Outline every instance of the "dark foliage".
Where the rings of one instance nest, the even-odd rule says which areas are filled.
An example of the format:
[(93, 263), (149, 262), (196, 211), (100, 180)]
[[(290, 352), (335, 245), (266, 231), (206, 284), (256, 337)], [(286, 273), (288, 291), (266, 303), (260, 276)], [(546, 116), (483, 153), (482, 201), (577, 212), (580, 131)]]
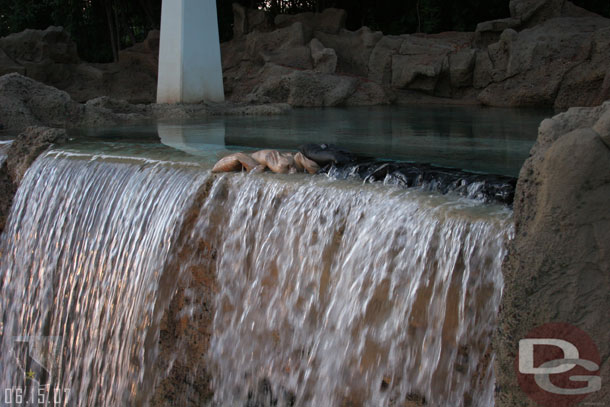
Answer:
[[(93, 62), (105, 62), (118, 59), (118, 51), (144, 39), (148, 31), (160, 27), (161, 0), (0, 0), (0, 37), (29, 28), (44, 29), (51, 25), (58, 25), (67, 28), (76, 42), (82, 59)], [(509, 16), (508, 0), (404, 0), (398, 1), (364, 0), (217, 0), (221, 41), (226, 41), (232, 37), (232, 3), (236, 1), (247, 7), (266, 9), (272, 16), (281, 13), (296, 13), (306, 11), (320, 11), (328, 7), (346, 8), (348, 15), (347, 28), (353, 30), (365, 25), (388, 34), (423, 32), (430, 33), (444, 31), (472, 31), (478, 22)], [(575, 4), (610, 18), (610, 2), (606, 0), (574, 0)]]

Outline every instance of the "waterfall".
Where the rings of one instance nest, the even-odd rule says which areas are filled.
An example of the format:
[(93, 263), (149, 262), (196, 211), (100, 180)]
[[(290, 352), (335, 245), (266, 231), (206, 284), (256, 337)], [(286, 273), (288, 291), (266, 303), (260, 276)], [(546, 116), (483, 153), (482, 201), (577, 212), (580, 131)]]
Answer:
[(12, 141), (0, 141), (0, 167), (3, 165), (6, 160), (7, 156), (8, 148), (9, 150), (11, 143), (12, 145)]
[[(24, 391), (24, 373), (11, 356), (17, 338), (27, 338), (35, 344), (38, 337), (55, 338), (61, 343), (51, 345), (61, 351), (61, 361), (48, 367), (55, 388), (63, 394), (53, 394), (54, 401), (76, 406), (115, 406), (129, 404), (142, 381), (147, 350), (145, 344), (149, 328), (154, 322), (154, 311), (160, 275), (172, 246), (172, 239), (189, 199), (206, 177), (199, 172), (160, 163), (134, 163), (127, 160), (94, 159), (90, 157), (68, 157), (63, 154), (49, 153), (37, 160), (27, 172), (16, 196), (3, 240), (1, 264), (3, 328), (0, 383), (3, 389), (17, 387)], [(37, 385), (33, 394), (23, 400), (38, 400)]]
[[(51, 374), (71, 394), (65, 405), (114, 405), (154, 404), (150, 399), (182, 357), (181, 373), (192, 388), (203, 369), (210, 375), (214, 406), (393, 406), (420, 399), (434, 406), (488, 406), (493, 404), (493, 377), (490, 341), (502, 288), (501, 263), (505, 253), (504, 243), (511, 233), (509, 209), (421, 191), (301, 175), (294, 176), (230, 174), (214, 176), (197, 165), (49, 152), (37, 160), (26, 175), (16, 197), (2, 243), (2, 296), (3, 328), (1, 385), (23, 382), (22, 371), (9, 367), (9, 351), (17, 338), (34, 334), (59, 339), (64, 354)], [(188, 289), (176, 315), (187, 325), (195, 323), (200, 309), (210, 307), (209, 342), (199, 340), (205, 362), (194, 365), (185, 341), (177, 340), (159, 350), (161, 328), (178, 281), (206, 281), (198, 274), (206, 266), (215, 284), (202, 295)], [(177, 405), (188, 405), (195, 397), (189, 393), (171, 395)], [(150, 367), (156, 357), (166, 360), (158, 370)]]

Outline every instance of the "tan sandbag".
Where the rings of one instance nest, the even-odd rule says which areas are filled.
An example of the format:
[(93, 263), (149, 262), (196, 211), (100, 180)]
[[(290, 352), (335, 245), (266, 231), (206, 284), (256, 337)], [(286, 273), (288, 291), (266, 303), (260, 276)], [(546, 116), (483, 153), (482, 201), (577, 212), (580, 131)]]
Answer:
[(248, 172), (252, 170), (260, 164), (247, 154), (241, 153), (236, 153), (225, 157), (218, 161), (214, 167), (213, 166), (212, 172), (216, 173), (223, 172), (229, 172), (240, 171), (245, 168)]
[(228, 172), (241, 171), (242, 167), (241, 163), (235, 155), (236, 154), (232, 154), (221, 159), (216, 163), (212, 170), (213, 173)]
[(304, 170), (311, 174), (316, 174), (320, 168), (318, 164), (312, 160), (309, 159), (299, 152), (294, 155), (294, 161), (297, 168), (302, 171)]
[(290, 168), (291, 160), (281, 154), (275, 150), (271, 150), (266, 156), (267, 167), (271, 169), (274, 173), (278, 173), (285, 174), (289, 172)]
[(255, 152), (251, 154), (251, 157), (260, 164), (266, 166), (267, 166), (267, 155), (273, 151), (275, 150), (265, 149), (267, 150), (260, 150)]
[(244, 153), (236, 153), (235, 155), (240, 162), (243, 167), (249, 172), (259, 165), (259, 163), (251, 157), (251, 156)]

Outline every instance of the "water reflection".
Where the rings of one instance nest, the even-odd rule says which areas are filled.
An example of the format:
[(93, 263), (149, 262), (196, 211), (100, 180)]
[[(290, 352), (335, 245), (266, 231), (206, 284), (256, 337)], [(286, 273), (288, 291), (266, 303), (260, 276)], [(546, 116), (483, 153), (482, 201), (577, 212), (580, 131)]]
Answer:
[(203, 125), (192, 125), (161, 123), (157, 123), (157, 130), (159, 138), (162, 144), (187, 153), (198, 156), (208, 156), (210, 151), (225, 149), (225, 125), (224, 121), (213, 121)]
[(294, 149), (306, 142), (338, 144), (355, 152), (379, 158), (423, 162), (475, 171), (516, 176), (537, 136), (537, 128), (542, 119), (551, 115), (551, 111), (526, 109), (509, 109), (445, 106), (389, 107), (312, 109), (298, 109), (286, 115), (274, 116), (253, 116), (210, 117), (203, 120), (155, 124), (145, 126), (90, 130), (86, 131), (86, 136), (113, 142), (125, 142), (129, 141), (161, 143), (193, 155), (210, 157), (210, 152), (225, 148), (230, 149), (265, 148)]

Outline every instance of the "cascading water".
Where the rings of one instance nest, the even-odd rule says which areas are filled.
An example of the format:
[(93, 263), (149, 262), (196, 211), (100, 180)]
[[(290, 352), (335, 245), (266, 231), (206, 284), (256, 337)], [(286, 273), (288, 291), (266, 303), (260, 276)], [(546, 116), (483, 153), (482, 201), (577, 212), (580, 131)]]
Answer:
[[(173, 294), (164, 288), (161, 275), (170, 269), (175, 282), (207, 260), (215, 278), (214, 299), (192, 296), (179, 318), (193, 318), (193, 309), (213, 303), (213, 319), (205, 366), (189, 366), (188, 379), (204, 369), (212, 376), (213, 406), (273, 405), (320, 406), (398, 406), (422, 396), (432, 406), (488, 406), (493, 404), (493, 376), (489, 344), (502, 287), (500, 267), (504, 254), (504, 243), (511, 231), (509, 209), (413, 190), (332, 180), (323, 177), (231, 174), (217, 177), (195, 165), (47, 153), (30, 168), (18, 192), (2, 245), (2, 311), (4, 315), (1, 387), (23, 383), (23, 373), (9, 360), (16, 336), (41, 335), (61, 339), (64, 352), (56, 371), (50, 373), (71, 395), (63, 404), (104, 406), (148, 404), (155, 390), (143, 382), (158, 351), (159, 321)], [(185, 241), (206, 242), (185, 256), (181, 248)], [(170, 365), (153, 373), (153, 387), (172, 370)], [(175, 405), (188, 405), (193, 395), (173, 394)], [(168, 359), (177, 360), (186, 349), (179, 340)]]
[(202, 212), (202, 232), (212, 228), (208, 220), (216, 207), (226, 208), (219, 232), (217, 274), (219, 288), (210, 357), (216, 369), (213, 375), (217, 405), (246, 405), (254, 400), (265, 405), (272, 401), (281, 405), (324, 406), (360, 405), (369, 406), (399, 405), (414, 394), (423, 396), (433, 406), (492, 405), (492, 377), (488, 342), (494, 325), (502, 283), (500, 268), (504, 253), (503, 244), (509, 232), (509, 215), (504, 211), (495, 213), (415, 191), (368, 186), (306, 181), (292, 184), (243, 176), (226, 178), (216, 183)]
[(142, 381), (146, 353), (154, 350), (145, 348), (149, 328), (152, 325), (160, 275), (171, 247), (180, 215), (205, 177), (203, 173), (160, 163), (133, 163), (51, 153), (39, 158), (28, 171), (16, 196), (3, 240), (1, 274), (3, 319), (1, 389), (17, 388), (14, 394), (3, 395), (4, 404), (17, 403), (19, 394), (32, 390), (34, 394), (21, 394), (22, 400), (39, 403), (38, 387), (27, 387), (24, 378), (24, 368), (14, 358), (13, 351), (17, 340), (25, 337), (35, 343), (36, 337), (57, 338), (60, 343), (53, 343), (62, 353), (60, 362), (49, 366), (53, 386), (47, 395), (43, 389), (42, 399), (49, 398), (53, 403), (79, 406), (115, 406), (129, 404)]
[(7, 153), (12, 141), (0, 141), (0, 167), (3, 165), (7, 157)]

